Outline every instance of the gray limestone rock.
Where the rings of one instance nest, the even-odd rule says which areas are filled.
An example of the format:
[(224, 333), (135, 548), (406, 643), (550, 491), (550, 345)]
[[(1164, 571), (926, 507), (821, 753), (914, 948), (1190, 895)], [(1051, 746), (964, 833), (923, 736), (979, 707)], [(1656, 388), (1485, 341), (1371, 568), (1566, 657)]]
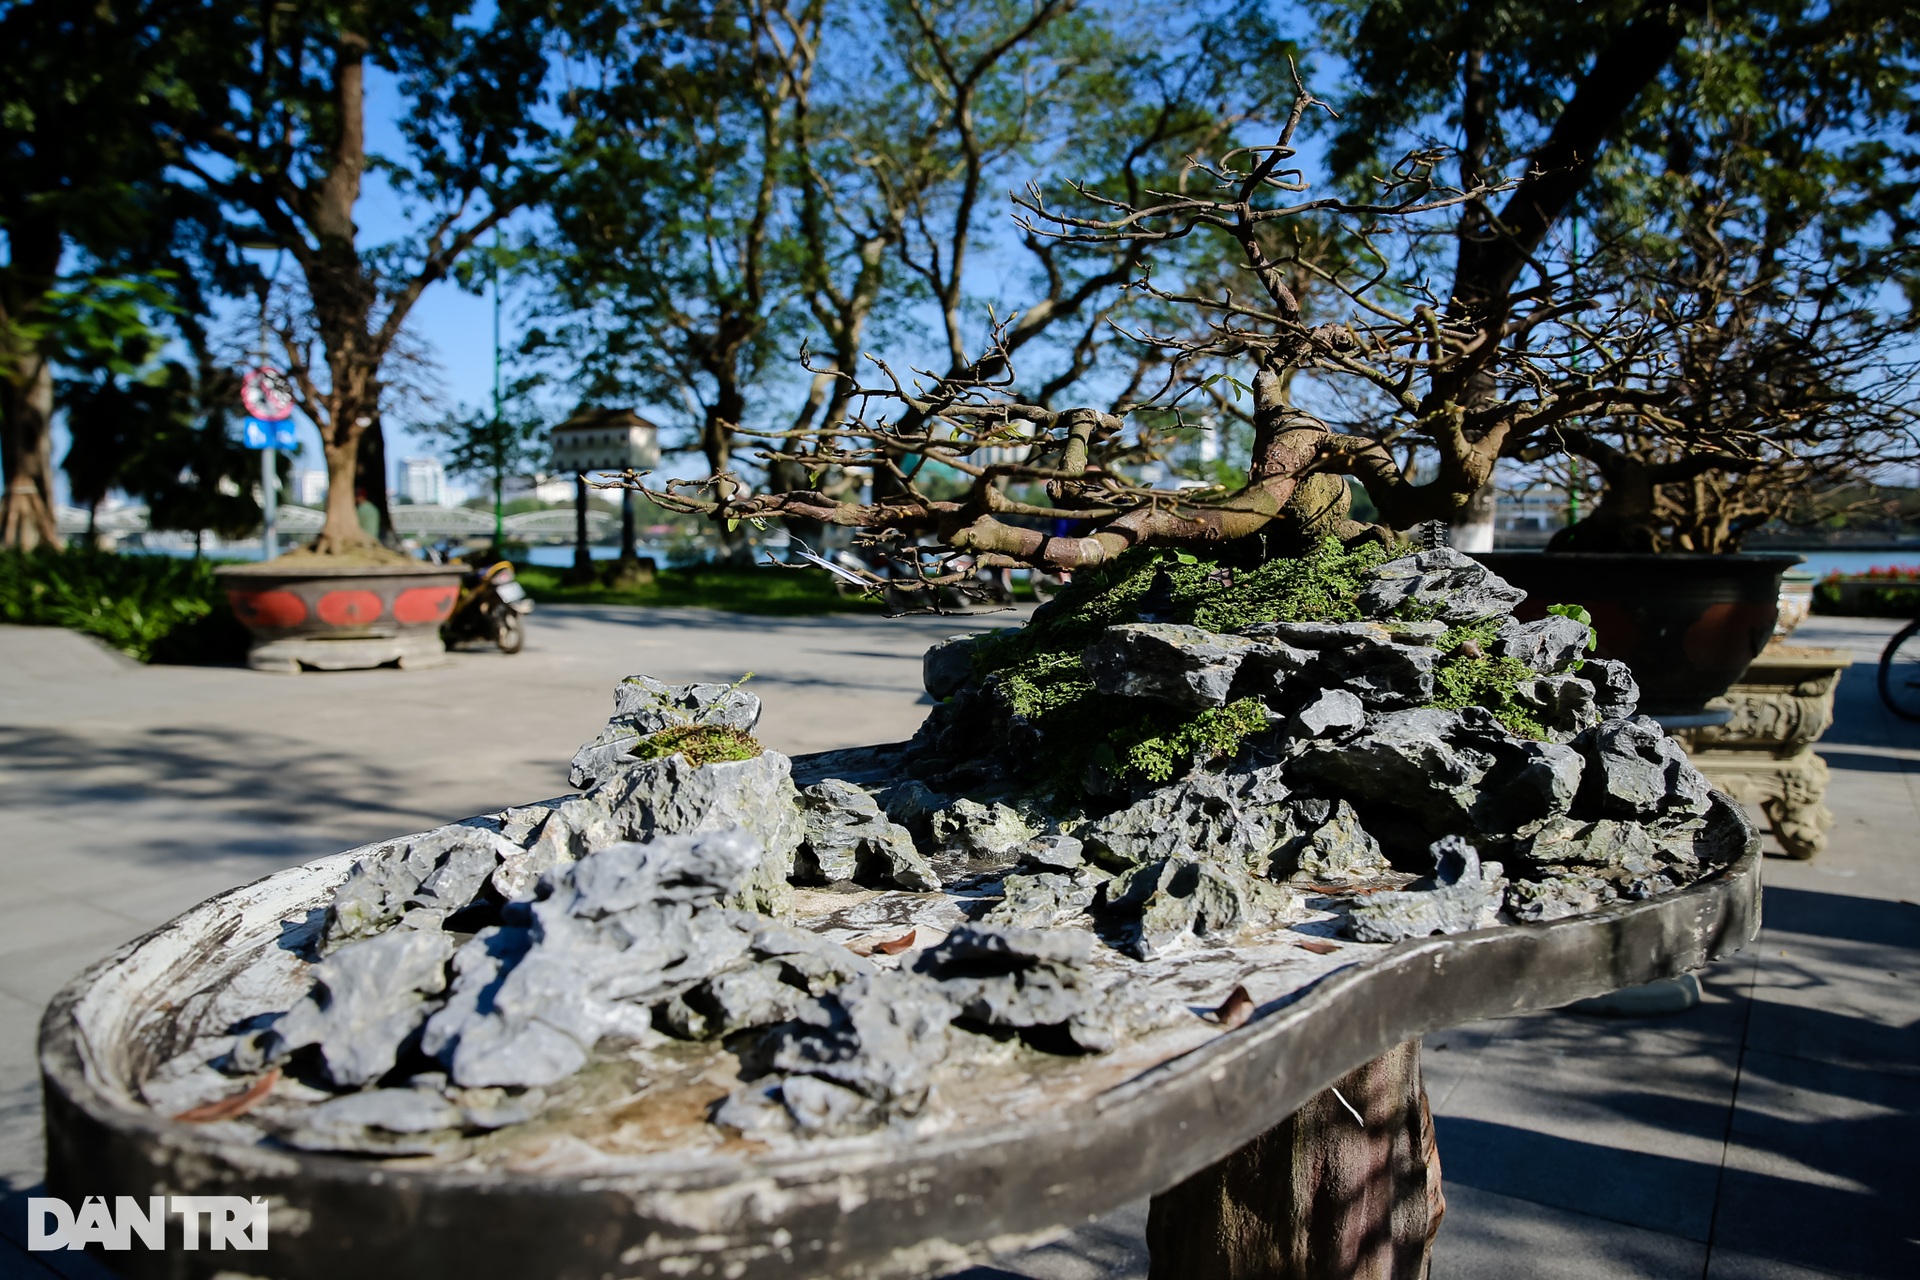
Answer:
[(1441, 656), (1434, 648), (1422, 645), (1366, 643), (1344, 648), (1329, 647), (1322, 650), (1310, 673), (1321, 685), (1337, 684), (1355, 693), (1369, 709), (1383, 710), (1422, 705), (1434, 699), (1435, 673)]
[(1507, 886), (1499, 863), (1482, 864), (1474, 847), (1459, 836), (1446, 836), (1430, 847), (1437, 869), (1429, 881), (1417, 881), (1406, 890), (1375, 893), (1354, 903), (1344, 927), (1349, 936), (1364, 942), (1392, 942), (1438, 934), (1466, 932), (1495, 925)]
[(1347, 689), (1324, 689), (1294, 717), (1287, 734), (1291, 738), (1318, 738), (1339, 736), (1361, 728), (1366, 721), (1366, 710), (1358, 697)]
[(1253, 624), (1242, 629), (1238, 634), (1258, 641), (1310, 652), (1386, 644), (1392, 643), (1393, 633), (1387, 625), (1377, 621), (1359, 620), (1342, 622), (1302, 622), (1276, 621)]
[(584, 789), (602, 782), (634, 762), (629, 757), (640, 739), (663, 729), (698, 723), (750, 732), (759, 720), (762, 705), (756, 695), (728, 685), (710, 683), (670, 686), (644, 675), (627, 676), (615, 689), (615, 713), (598, 736), (580, 749), (571, 762), (570, 785)]
[(465, 1121), (461, 1110), (438, 1092), (407, 1088), (372, 1089), (333, 1099), (314, 1108), (303, 1117), (303, 1123), (286, 1137), (289, 1145), (308, 1150), (347, 1151), (386, 1155), (421, 1154), (446, 1146)]
[(1074, 836), (1062, 834), (1040, 835), (1021, 849), (1021, 863), (1050, 870), (1070, 871), (1085, 865), (1084, 843)]
[(589, 847), (557, 806), (543, 817), (528, 835), (523, 847), (503, 855), (491, 878), (492, 887), (506, 901), (531, 901), (540, 875), (575, 860)]
[(1446, 623), (1436, 620), (1415, 620), (1385, 619), (1380, 622), (1398, 643), (1434, 645), (1450, 630)]
[(1593, 633), (1587, 625), (1564, 616), (1550, 614), (1533, 622), (1522, 623), (1508, 619), (1497, 632), (1492, 647), (1493, 656), (1515, 658), (1542, 675), (1555, 675), (1565, 671), (1576, 662), (1584, 658)]
[(1364, 617), (1387, 618), (1409, 605), (1448, 625), (1464, 625), (1510, 614), (1515, 606), (1525, 599), (1525, 593), (1500, 579), (1476, 561), (1452, 548), (1439, 548), (1389, 562), (1372, 570), (1357, 602)]
[(877, 797), (889, 819), (907, 828), (917, 844), (933, 845), (933, 822), (935, 815), (953, 803), (949, 796), (936, 791), (918, 779), (908, 778), (895, 783), (879, 793)]
[(1137, 867), (1118, 877), (1107, 886), (1107, 908), (1115, 914), (1137, 916), (1137, 924), (1125, 938), (1125, 949), (1142, 960), (1152, 959), (1196, 938), (1232, 933), (1273, 918), (1272, 903), (1265, 900), (1265, 886), (1237, 868), (1171, 856)]
[(420, 910), (443, 918), (474, 903), (503, 857), (522, 852), (498, 833), (482, 826), (454, 824), (424, 834), (403, 844), (386, 845), (355, 865), (329, 908), (324, 931), (323, 949), (329, 950), (388, 929), (410, 911)]
[(1025, 846), (1037, 836), (1037, 830), (1018, 811), (1003, 803), (984, 804), (970, 799), (962, 799), (933, 814), (929, 833), (936, 844), (964, 858), (975, 869), (1013, 865), (1019, 858)]
[(660, 836), (649, 842), (613, 845), (548, 874), (540, 884), (540, 899), (523, 909), (527, 924), (483, 929), (453, 958), (455, 975), (447, 1005), (428, 1022), (420, 1047), (446, 1064), (454, 1082), (467, 1087), (548, 1085), (578, 1070), (601, 1037), (615, 1036), (645, 1042), (652, 1034), (652, 1008), (748, 957), (759, 919), (722, 906), (763, 863), (757, 840), (742, 829), (692, 836)]
[(715, 682), (670, 686), (648, 676), (638, 675), (624, 678), (615, 688), (615, 716), (627, 720), (641, 734), (650, 734), (667, 728), (690, 724), (706, 724), (752, 732), (761, 716), (761, 699), (745, 689)]
[(968, 635), (950, 637), (928, 649), (923, 656), (923, 684), (927, 693), (937, 701), (950, 697), (972, 678), (975, 646), (980, 637)]
[(416, 1032), (436, 1007), (425, 998), (446, 989), (446, 964), (454, 949), (454, 939), (443, 932), (400, 929), (345, 945), (312, 969), (313, 989), (306, 998), (272, 1023), (268, 1059), (277, 1062), (306, 1047), (317, 1047), (325, 1077), (337, 1087), (356, 1087), (374, 1081), (394, 1067), (400, 1046)]
[(1304, 745), (1294, 767), (1304, 776), (1324, 782), (1363, 809), (1382, 804), (1413, 815), (1441, 831), (1472, 830), (1499, 837), (1523, 833), (1568, 811), (1579, 789), (1583, 757), (1570, 747), (1511, 736), (1484, 708), (1470, 707), (1458, 711), (1427, 708), (1382, 713), (1370, 719), (1363, 732), (1341, 741), (1319, 740)]
[(1538, 881), (1516, 881), (1508, 885), (1506, 903), (1513, 916), (1524, 922), (1547, 922), (1595, 910), (1614, 898), (1612, 888), (1602, 879), (1563, 874)]
[(1131, 805), (1093, 821), (1078, 831), (1089, 856), (1112, 866), (1134, 865), (1175, 856), (1238, 867), (1261, 866), (1294, 833), (1286, 803), (1289, 793), (1279, 765), (1217, 774), (1197, 773), (1147, 793)]
[[(1273, 622), (1250, 625), (1240, 633), (1260, 642), (1245, 660), (1248, 677), (1241, 686), (1263, 696), (1282, 695), (1300, 684), (1315, 690), (1338, 686), (1357, 694), (1369, 708), (1384, 709), (1418, 705), (1433, 699), (1434, 673), (1440, 657), (1418, 624), (1360, 621), (1335, 623)], [(1412, 626), (1418, 633), (1411, 643), (1400, 643), (1396, 637)]]
[(647, 841), (657, 836), (715, 832), (740, 827), (752, 835), (763, 850), (762, 860), (745, 879), (731, 905), (778, 916), (790, 909), (793, 857), (807, 829), (786, 756), (767, 750), (753, 759), (696, 766), (678, 755), (637, 763), (621, 770), (597, 789), (592, 798), (606, 809), (622, 840)]
[(720, 972), (670, 1000), (662, 1011), (667, 1029), (684, 1039), (708, 1039), (728, 1035), (748, 1028), (766, 1026), (790, 1020), (813, 1000), (807, 991), (783, 980), (784, 966), (777, 960), (768, 960)]
[(1683, 749), (1652, 718), (1638, 717), (1632, 720), (1607, 720), (1575, 741), (1588, 758), (1586, 785), (1580, 801), (1598, 814), (1644, 820), (1669, 816), (1705, 816), (1711, 803), (1711, 787), (1687, 758)]
[(851, 1091), (873, 1104), (828, 1123), (835, 1127), (866, 1128), (894, 1115), (912, 1115), (924, 1106), (931, 1083), (931, 1070), (946, 1054), (948, 1027), (957, 1012), (936, 983), (914, 974), (894, 970), (864, 974), (819, 1000), (811, 1015), (772, 1028), (763, 1049), (774, 1071), (789, 1080), (808, 1077)]
[(1087, 670), (1102, 693), (1151, 700), (1187, 710), (1225, 705), (1238, 668), (1253, 644), (1239, 637), (1219, 634), (1194, 626), (1160, 623), (1130, 623), (1106, 628), (1083, 655)]
[(1636, 715), (1640, 693), (1638, 685), (1626, 664), (1617, 660), (1587, 658), (1580, 669), (1579, 676), (1593, 687), (1595, 694), (1595, 709), (1602, 720), (1631, 719)]
[[(1116, 1036), (1110, 1010), (1091, 981), (1086, 968), (1096, 942), (1090, 932), (1068, 929), (1034, 929), (991, 924), (962, 926), (918, 958), (914, 972), (933, 978), (961, 1017), (991, 1027), (1064, 1036), (1074, 1050), (1099, 1053), (1112, 1047)], [(1038, 1045), (1053, 1047), (1043, 1035)]]
[(605, 725), (595, 738), (580, 747), (569, 764), (569, 785), (582, 788), (592, 787), (617, 773), (620, 768), (630, 761), (631, 754), (644, 735), (627, 722), (614, 721)]
[(1591, 684), (1575, 675), (1546, 675), (1516, 682), (1515, 688), (1517, 700), (1535, 716), (1557, 740), (1565, 741), (1598, 724), (1601, 718), (1594, 704), (1594, 690)]
[(1311, 682), (1306, 674), (1316, 658), (1316, 651), (1264, 637), (1255, 640), (1244, 656), (1232, 692), (1237, 695), (1258, 696), (1271, 702), (1285, 698), (1304, 681)]
[(1277, 865), (1270, 874), (1279, 872), (1278, 879), (1290, 872), (1292, 878), (1309, 884), (1328, 885), (1362, 882), (1379, 878), (1392, 870), (1377, 841), (1362, 825), (1358, 815), (1347, 801), (1341, 799), (1333, 805), (1326, 819), (1315, 827), (1310, 835), (1289, 849), (1290, 868), (1284, 870)]
[(984, 916), (985, 923), (1031, 928), (1044, 928), (1074, 917), (1090, 907), (1098, 894), (1099, 884), (1090, 878), (1082, 880), (1059, 872), (1043, 872), (1036, 874), (1009, 873), (1002, 881), (1003, 899)]
[(920, 891), (937, 890), (940, 882), (929, 861), (919, 853), (907, 828), (889, 820), (872, 794), (846, 781), (829, 779), (804, 788), (800, 794), (805, 810), (805, 835), (795, 857), (795, 878), (807, 882), (855, 881), (864, 884)]

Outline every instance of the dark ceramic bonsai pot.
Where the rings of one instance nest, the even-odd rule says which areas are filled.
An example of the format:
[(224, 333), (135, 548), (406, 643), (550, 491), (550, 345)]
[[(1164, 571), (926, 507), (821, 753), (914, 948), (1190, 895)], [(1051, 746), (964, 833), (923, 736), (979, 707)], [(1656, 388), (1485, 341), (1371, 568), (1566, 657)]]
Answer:
[(1667, 554), (1488, 552), (1474, 557), (1529, 595), (1514, 615), (1523, 621), (1540, 618), (1550, 603), (1578, 604), (1589, 611), (1598, 637), (1597, 656), (1625, 661), (1641, 688), (1641, 710), (1674, 727), (1704, 722), (1706, 703), (1726, 693), (1763, 649), (1775, 627), (1782, 575), (1803, 559), (1793, 554)]

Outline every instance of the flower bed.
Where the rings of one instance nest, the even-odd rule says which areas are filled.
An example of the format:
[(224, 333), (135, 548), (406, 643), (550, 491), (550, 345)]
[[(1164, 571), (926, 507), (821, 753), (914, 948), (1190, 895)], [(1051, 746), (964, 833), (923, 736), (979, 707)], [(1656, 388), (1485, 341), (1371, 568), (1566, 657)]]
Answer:
[(1833, 573), (1822, 579), (1815, 589), (1813, 611), (1825, 615), (1900, 617), (1920, 616), (1920, 567), (1886, 566), (1849, 574)]

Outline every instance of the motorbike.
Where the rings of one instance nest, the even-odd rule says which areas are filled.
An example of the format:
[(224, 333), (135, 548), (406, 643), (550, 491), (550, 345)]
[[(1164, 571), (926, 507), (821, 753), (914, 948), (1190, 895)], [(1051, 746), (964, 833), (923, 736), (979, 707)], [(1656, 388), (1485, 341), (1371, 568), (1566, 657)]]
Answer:
[(533, 602), (515, 579), (511, 562), (501, 561), (485, 569), (475, 568), (465, 575), (458, 600), (441, 633), (448, 646), (471, 641), (492, 641), (505, 653), (518, 653), (524, 644), (524, 616), (533, 610)]

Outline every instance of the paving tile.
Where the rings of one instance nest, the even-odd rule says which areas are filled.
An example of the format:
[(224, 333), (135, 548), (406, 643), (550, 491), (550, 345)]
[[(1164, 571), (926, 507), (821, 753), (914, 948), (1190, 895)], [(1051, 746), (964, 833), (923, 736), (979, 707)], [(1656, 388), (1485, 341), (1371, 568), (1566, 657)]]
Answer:
[(1767, 925), (1753, 947), (1759, 963), (1748, 1042), (1752, 1048), (1872, 1069), (1920, 1074), (1920, 925), (1920, 905), (1774, 887), (1767, 890), (1763, 904)]
[(0, 992), (41, 1008), (70, 981), (91, 965), (143, 931), (136, 923), (117, 919), (117, 924), (91, 933), (77, 934), (62, 942), (12, 953), (0, 965)]
[(1840, 1271), (1828, 1266), (1812, 1269), (1769, 1258), (1764, 1258), (1734, 1250), (1716, 1247), (1712, 1250), (1703, 1280), (1859, 1280), (1861, 1273)]
[(1868, 1277), (1920, 1277), (1920, 1170), (1911, 1153), (1920, 1148), (1920, 1118), (1910, 1077), (1749, 1050), (1746, 1054), (1715, 1229), (1715, 1240), (1737, 1251), (1809, 1268), (1834, 1268)]
[(1432, 1275), (1438, 1280), (1668, 1280), (1701, 1275), (1705, 1251), (1701, 1243), (1450, 1181), (1446, 1188), (1448, 1208), (1433, 1250)]
[(1718, 1164), (1681, 1159), (1651, 1151), (1603, 1145), (1521, 1127), (1453, 1115), (1434, 1117), (1445, 1185), (1474, 1188), (1633, 1227), (1702, 1242), (1708, 1238), (1719, 1174)]

